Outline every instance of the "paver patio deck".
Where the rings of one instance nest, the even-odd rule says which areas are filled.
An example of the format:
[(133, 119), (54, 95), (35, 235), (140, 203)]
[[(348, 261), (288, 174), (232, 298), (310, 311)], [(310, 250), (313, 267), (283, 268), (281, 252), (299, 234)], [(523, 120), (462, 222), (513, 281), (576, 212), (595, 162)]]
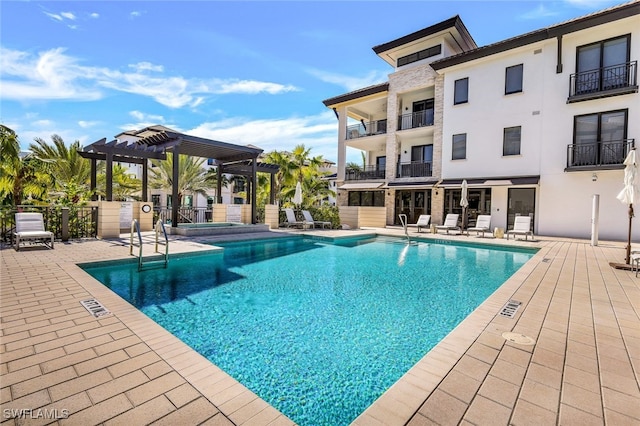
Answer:
[[(610, 268), (609, 262), (619, 262), (624, 256), (624, 243), (602, 243), (594, 248), (586, 241), (540, 237), (536, 243), (508, 242), (515, 245), (540, 247), (539, 252), (356, 420), (356, 425), (553, 424), (586, 424), (640, 425), (640, 280), (632, 272)], [(122, 240), (57, 243), (55, 249), (2, 250), (0, 276), (0, 400), (3, 424), (136, 424), (289, 425), (294, 423), (80, 269), (76, 263), (129, 258), (128, 248)], [(96, 319), (79, 302), (89, 298), (96, 298), (113, 313)], [(209, 249), (196, 241), (176, 238), (171, 243), (171, 253)], [(513, 319), (497, 315), (510, 298), (523, 302)], [(507, 331), (535, 339), (533, 346), (509, 341), (502, 336)], [(344, 231), (312, 231), (316, 234), (337, 235)], [(374, 231), (391, 235), (400, 231), (387, 229)], [(492, 243), (507, 244), (502, 240), (487, 240)]]

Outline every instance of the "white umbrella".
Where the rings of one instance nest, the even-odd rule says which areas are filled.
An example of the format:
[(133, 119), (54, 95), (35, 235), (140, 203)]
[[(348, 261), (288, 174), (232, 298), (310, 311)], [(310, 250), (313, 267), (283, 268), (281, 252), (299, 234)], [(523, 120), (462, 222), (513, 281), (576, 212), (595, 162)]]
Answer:
[(292, 202), (296, 205), (301, 205), (303, 201), (302, 190), (300, 182), (298, 182), (296, 186), (295, 192)]
[(463, 213), (462, 218), (462, 228), (464, 229), (466, 225), (466, 208), (467, 208), (469, 204), (468, 199), (468, 187), (466, 179), (462, 181), (461, 192), (461, 196), (460, 205), (463, 209), (462, 208)]
[(628, 154), (623, 164), (625, 165), (624, 174), (624, 188), (616, 197), (623, 203), (629, 205), (628, 243), (626, 249), (626, 263), (630, 264), (631, 240), (632, 219), (634, 216), (633, 203), (640, 199), (640, 185), (638, 181), (638, 166), (636, 158), (636, 150), (632, 149)]

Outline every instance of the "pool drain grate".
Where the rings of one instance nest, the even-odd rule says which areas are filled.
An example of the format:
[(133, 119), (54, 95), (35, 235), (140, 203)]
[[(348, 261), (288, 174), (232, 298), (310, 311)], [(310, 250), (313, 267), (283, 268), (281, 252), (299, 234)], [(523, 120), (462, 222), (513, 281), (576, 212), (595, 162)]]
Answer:
[(517, 311), (521, 305), (521, 302), (513, 300), (509, 300), (503, 307), (501, 311), (500, 310), (500, 315), (505, 317), (512, 318), (514, 317)]
[(99, 302), (95, 299), (87, 299), (80, 302), (84, 308), (96, 318), (103, 316), (111, 314), (112, 313)]

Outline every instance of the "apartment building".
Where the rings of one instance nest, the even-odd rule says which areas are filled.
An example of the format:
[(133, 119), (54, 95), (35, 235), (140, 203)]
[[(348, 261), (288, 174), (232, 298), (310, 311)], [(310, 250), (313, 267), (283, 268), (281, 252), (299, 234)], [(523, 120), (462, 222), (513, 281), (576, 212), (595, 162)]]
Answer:
[[(640, 131), (640, 98), (637, 80), (637, 60), (640, 55), (640, 3), (634, 1), (483, 47), (477, 47), (458, 16), (373, 48), (375, 53), (395, 68), (386, 83), (324, 100), (324, 104), (335, 111), (339, 120), (338, 157), (338, 205), (385, 206), (388, 225), (398, 223), (398, 214), (407, 214), (411, 223), (422, 213), (431, 214), (433, 222), (440, 223), (446, 213), (460, 213), (461, 182), (466, 179), (469, 186), (468, 220), (472, 223), (478, 214), (492, 214), (492, 227), (510, 228), (516, 215), (532, 215), (534, 231), (539, 234), (588, 238), (591, 234), (594, 194), (598, 194), (598, 228), (601, 239), (627, 239), (627, 207), (615, 198), (622, 188), (624, 159)], [(345, 159), (347, 146), (366, 152), (366, 167), (348, 169)], [(633, 229), (633, 241), (640, 241), (640, 224)]]

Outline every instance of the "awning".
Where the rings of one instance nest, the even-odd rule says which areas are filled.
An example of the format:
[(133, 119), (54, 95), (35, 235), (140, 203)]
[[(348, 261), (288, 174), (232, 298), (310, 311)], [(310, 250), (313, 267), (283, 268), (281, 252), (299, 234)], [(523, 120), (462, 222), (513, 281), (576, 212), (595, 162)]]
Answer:
[[(488, 178), (468, 178), (466, 179), (469, 186), (479, 187), (504, 186), (535, 185), (539, 184), (539, 176), (522, 176), (520, 177), (510, 177)], [(464, 178), (458, 179), (445, 179), (436, 186), (446, 188), (456, 187), (460, 187)]]
[(401, 181), (397, 182), (390, 182), (383, 188), (400, 190), (403, 189), (429, 189), (433, 187), (437, 182), (437, 180), (427, 180), (425, 181), (421, 181), (405, 182)]
[(338, 189), (347, 190), (353, 190), (357, 189), (361, 190), (372, 189), (376, 189), (380, 188), (383, 184), (382, 182), (370, 182), (368, 183), (351, 183), (343, 184), (342, 186), (338, 187)]

